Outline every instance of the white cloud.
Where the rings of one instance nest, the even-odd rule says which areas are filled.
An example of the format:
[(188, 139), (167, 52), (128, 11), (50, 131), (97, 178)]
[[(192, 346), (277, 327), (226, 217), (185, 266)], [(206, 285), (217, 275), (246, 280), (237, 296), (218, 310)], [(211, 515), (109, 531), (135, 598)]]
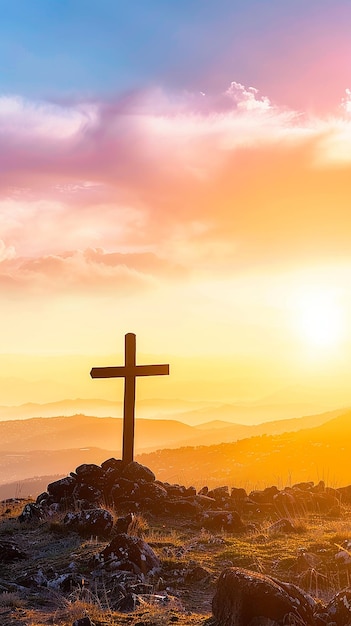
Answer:
[(344, 110), (347, 113), (351, 113), (351, 91), (350, 89), (346, 89), (345, 92), (346, 96), (341, 100), (341, 106)]
[(265, 111), (272, 108), (270, 100), (266, 97), (258, 98), (258, 90), (252, 86), (247, 88), (243, 85), (234, 81), (233, 81), (228, 89), (226, 93), (236, 104), (239, 110), (240, 109), (252, 111), (255, 110), (263, 110)]

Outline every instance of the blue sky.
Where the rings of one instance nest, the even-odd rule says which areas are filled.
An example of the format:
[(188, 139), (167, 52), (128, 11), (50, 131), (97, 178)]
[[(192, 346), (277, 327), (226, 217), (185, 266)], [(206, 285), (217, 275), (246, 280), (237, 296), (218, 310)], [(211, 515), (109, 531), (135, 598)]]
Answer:
[[(233, 80), (256, 87), (280, 104), (296, 106), (321, 106), (320, 95), (323, 90), (326, 103), (337, 102), (345, 88), (347, 59), (350, 55), (351, 3), (344, 1), (318, 0), (248, 0), (244, 1), (214, 0), (137, 0), (130, 2), (106, 0), (0, 0), (0, 92), (48, 98), (107, 95), (156, 85), (177, 90), (224, 91)], [(334, 62), (335, 54), (339, 59), (339, 65)]]

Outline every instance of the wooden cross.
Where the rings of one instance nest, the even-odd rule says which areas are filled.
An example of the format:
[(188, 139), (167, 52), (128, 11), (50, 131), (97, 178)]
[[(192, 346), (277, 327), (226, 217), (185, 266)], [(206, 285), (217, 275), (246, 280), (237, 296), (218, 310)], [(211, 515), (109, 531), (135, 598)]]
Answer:
[(98, 367), (92, 368), (90, 374), (92, 378), (108, 378), (121, 377), (125, 378), (124, 393), (123, 436), (122, 460), (128, 463), (133, 461), (134, 451), (135, 396), (136, 378), (138, 376), (169, 375), (169, 364), (155, 365), (136, 365), (136, 335), (132, 333), (125, 334), (125, 365), (114, 367)]

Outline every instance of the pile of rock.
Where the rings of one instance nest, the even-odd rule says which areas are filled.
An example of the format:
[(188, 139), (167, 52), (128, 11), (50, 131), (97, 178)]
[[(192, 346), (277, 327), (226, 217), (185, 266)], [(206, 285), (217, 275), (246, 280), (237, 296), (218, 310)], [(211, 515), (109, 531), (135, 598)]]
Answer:
[(326, 515), (336, 517), (340, 515), (340, 502), (351, 502), (351, 489), (345, 488), (336, 489), (325, 486), (324, 481), (320, 481), (316, 486), (313, 481), (298, 483), (290, 487), (286, 487), (280, 491), (275, 485), (262, 490), (256, 490), (252, 491), (248, 494), (242, 489), (232, 489), (232, 498), (236, 501), (238, 510), (242, 512), (263, 513), (277, 513), (282, 516), (287, 516), (291, 517), (312, 512)]
[(99, 466), (94, 464), (83, 464), (68, 476), (49, 484), (46, 492), (39, 495), (35, 503), (26, 504), (19, 518), (20, 521), (39, 520), (60, 511), (68, 511), (64, 520), (65, 524), (73, 529), (95, 535), (109, 535), (113, 525), (113, 517), (107, 509), (112, 508), (119, 511), (138, 512), (175, 516), (190, 517), (198, 522), (200, 526), (215, 530), (225, 529), (231, 532), (239, 532), (246, 529), (237, 510), (236, 500), (230, 496), (228, 487), (220, 487), (210, 491), (205, 487), (197, 493), (195, 488), (156, 480), (154, 473), (148, 468), (134, 461), (125, 465), (122, 460), (111, 458)]
[(340, 514), (340, 501), (351, 502), (351, 486), (338, 489), (327, 488), (322, 480), (316, 485), (312, 482), (299, 483), (281, 490), (274, 486), (261, 490), (255, 490), (248, 493), (242, 488), (223, 486), (210, 490), (205, 486), (197, 492), (193, 486), (187, 487), (158, 480), (150, 469), (134, 461), (127, 464), (120, 459), (110, 458), (100, 465), (92, 464), (82, 464), (68, 476), (49, 484), (46, 492), (39, 495), (35, 504), (27, 504), (20, 517), (20, 521), (39, 519), (61, 510), (70, 511), (63, 522), (74, 529), (84, 531), (88, 534), (108, 535), (113, 525), (112, 515), (105, 509), (126, 510), (130, 512), (148, 512), (159, 515), (190, 517), (203, 527), (213, 531), (226, 530), (230, 532), (240, 532), (251, 528), (240, 519), (243, 514), (256, 518), (263, 514), (277, 514), (281, 517), (291, 517), (309, 512), (317, 512), (336, 517)]

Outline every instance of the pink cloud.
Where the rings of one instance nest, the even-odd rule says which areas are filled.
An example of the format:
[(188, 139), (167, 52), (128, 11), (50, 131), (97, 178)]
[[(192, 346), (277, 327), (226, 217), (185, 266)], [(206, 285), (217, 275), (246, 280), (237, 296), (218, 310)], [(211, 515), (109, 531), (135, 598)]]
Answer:
[[(0, 166), (0, 215), (4, 250), (17, 252), (19, 259), (13, 262), (15, 280), (37, 280), (55, 276), (58, 284), (83, 284), (93, 286), (100, 280), (106, 285), (127, 273), (131, 281), (145, 278), (147, 268), (152, 275), (159, 276), (162, 263), (170, 277), (176, 276), (171, 268), (185, 265), (198, 269), (211, 267), (226, 271), (264, 264), (279, 263), (348, 253), (349, 200), (347, 192), (351, 166), (350, 147), (349, 92), (335, 116), (312, 118), (275, 106), (255, 89), (233, 82), (227, 92), (212, 98), (200, 93), (167, 95), (159, 90), (131, 94), (111, 101), (67, 105), (37, 104), (14, 98), (0, 99)], [(100, 248), (108, 252), (75, 253), (67, 257), (62, 250)]]
[(10, 256), (0, 264), (0, 287), (16, 295), (24, 290), (34, 293), (82, 293), (86, 292), (126, 294), (142, 290), (155, 288), (160, 280), (171, 277), (176, 280), (186, 276), (186, 271), (183, 267), (174, 264), (151, 253), (136, 253), (132, 254), (108, 253), (102, 249), (90, 248), (83, 251), (77, 251), (65, 252), (59, 255), (51, 255), (33, 258), (14, 258)]

